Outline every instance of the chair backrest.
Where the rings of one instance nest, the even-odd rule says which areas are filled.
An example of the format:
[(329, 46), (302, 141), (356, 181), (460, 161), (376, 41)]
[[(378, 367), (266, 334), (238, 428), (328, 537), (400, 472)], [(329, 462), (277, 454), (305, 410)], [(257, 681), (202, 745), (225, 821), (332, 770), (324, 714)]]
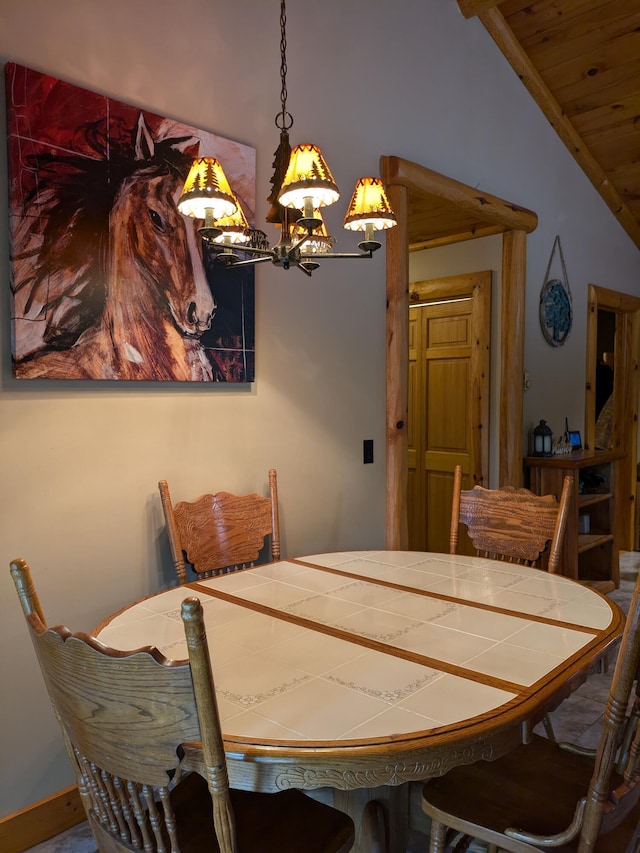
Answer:
[(181, 774), (183, 744), (202, 741), (204, 771), (213, 804), (213, 823), (222, 853), (235, 853), (235, 827), (222, 737), (201, 606), (197, 598), (186, 598), (181, 607), (189, 654), (189, 662), (168, 662), (157, 649), (149, 647), (132, 652), (114, 651), (86, 633), (71, 634), (64, 626), (47, 628), (26, 562), (22, 559), (11, 562), (11, 571), (53, 707), (59, 721), (90, 825), (102, 851), (181, 849), (171, 794)]
[(498, 489), (487, 489), (478, 485), (469, 490), (462, 490), (462, 469), (459, 465), (455, 467), (450, 536), (450, 554), (457, 553), (460, 523), (466, 525), (469, 537), (478, 555), (501, 560), (546, 568), (551, 573), (556, 573), (561, 563), (563, 538), (568, 516), (573, 480), (571, 476), (565, 477), (559, 502), (553, 495), (539, 496), (524, 488), (503, 487)]
[(199, 579), (254, 565), (264, 547), (266, 538), (270, 538), (271, 561), (280, 559), (280, 540), (277, 483), (277, 472), (272, 468), (269, 472), (269, 498), (254, 494), (238, 496), (227, 492), (203, 495), (193, 502), (183, 501), (173, 505), (167, 481), (159, 481), (159, 487), (171, 552), (177, 577), (181, 585), (187, 581), (185, 559), (193, 568)]
[[(640, 799), (640, 686), (638, 680), (640, 673), (640, 578), (639, 574), (630, 605), (613, 675), (607, 704), (603, 718), (603, 729), (596, 753), (594, 769), (586, 799), (586, 805), (577, 853), (588, 853), (599, 848), (597, 840), (600, 836), (607, 838), (606, 851), (636, 850), (640, 848), (640, 826), (636, 807)], [(628, 708), (635, 682), (635, 697), (633, 707)], [(620, 827), (624, 831), (618, 836), (616, 832)], [(634, 837), (635, 847), (630, 842), (630, 836)]]
[[(577, 853), (636, 853), (640, 848), (640, 813), (638, 807), (640, 799), (640, 686), (638, 682), (640, 663), (640, 573), (637, 578), (616, 661), (607, 704), (603, 717), (603, 724), (586, 796), (578, 800), (572, 824), (565, 831), (554, 836), (534, 836), (524, 830), (513, 828), (505, 829), (505, 835), (510, 839), (527, 843), (526, 850), (551, 849), (573, 850)], [(553, 785), (554, 770), (563, 778), (557, 767), (543, 767), (539, 765), (531, 769), (531, 773), (549, 775), (549, 784)], [(570, 744), (560, 744), (561, 748), (584, 755), (585, 751)], [(542, 808), (542, 804), (531, 802), (529, 807), (533, 810)], [(635, 688), (634, 703), (630, 705), (634, 682)]]

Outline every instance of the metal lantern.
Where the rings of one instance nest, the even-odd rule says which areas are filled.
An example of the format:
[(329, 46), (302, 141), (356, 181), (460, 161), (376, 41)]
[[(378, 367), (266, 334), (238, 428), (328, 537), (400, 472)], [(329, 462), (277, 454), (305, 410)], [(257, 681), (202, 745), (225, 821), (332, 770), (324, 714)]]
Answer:
[(552, 432), (545, 420), (541, 420), (538, 426), (533, 429), (533, 456), (544, 457), (550, 457), (553, 455), (552, 446)]

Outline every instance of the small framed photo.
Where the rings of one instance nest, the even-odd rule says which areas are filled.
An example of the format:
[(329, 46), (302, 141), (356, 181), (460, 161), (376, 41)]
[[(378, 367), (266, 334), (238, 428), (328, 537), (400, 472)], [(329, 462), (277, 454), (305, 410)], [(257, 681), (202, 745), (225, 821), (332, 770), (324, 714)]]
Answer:
[(581, 450), (582, 446), (581, 435), (579, 431), (569, 431), (568, 436), (570, 445), (572, 450)]

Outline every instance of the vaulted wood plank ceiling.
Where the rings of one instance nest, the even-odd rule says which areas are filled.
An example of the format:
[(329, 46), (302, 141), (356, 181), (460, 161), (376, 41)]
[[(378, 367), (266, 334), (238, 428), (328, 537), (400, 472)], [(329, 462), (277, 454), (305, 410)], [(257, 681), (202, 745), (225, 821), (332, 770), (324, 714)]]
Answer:
[(478, 17), (576, 160), (635, 244), (640, 248), (640, 0), (456, 0), (465, 18)]

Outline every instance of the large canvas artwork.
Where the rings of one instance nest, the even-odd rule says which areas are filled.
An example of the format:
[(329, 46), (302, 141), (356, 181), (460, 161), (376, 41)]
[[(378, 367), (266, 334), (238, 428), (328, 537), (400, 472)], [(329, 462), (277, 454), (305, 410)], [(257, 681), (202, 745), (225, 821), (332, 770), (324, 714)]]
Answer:
[(251, 382), (255, 372), (253, 267), (228, 268), (215, 258), (219, 248), (204, 247), (196, 231), (200, 223), (179, 213), (176, 202), (193, 156), (215, 156), (220, 160), (251, 224), (255, 217), (255, 153), (254, 149), (11, 63), (6, 66), (11, 255), (12, 349), (14, 373), (18, 378)]

